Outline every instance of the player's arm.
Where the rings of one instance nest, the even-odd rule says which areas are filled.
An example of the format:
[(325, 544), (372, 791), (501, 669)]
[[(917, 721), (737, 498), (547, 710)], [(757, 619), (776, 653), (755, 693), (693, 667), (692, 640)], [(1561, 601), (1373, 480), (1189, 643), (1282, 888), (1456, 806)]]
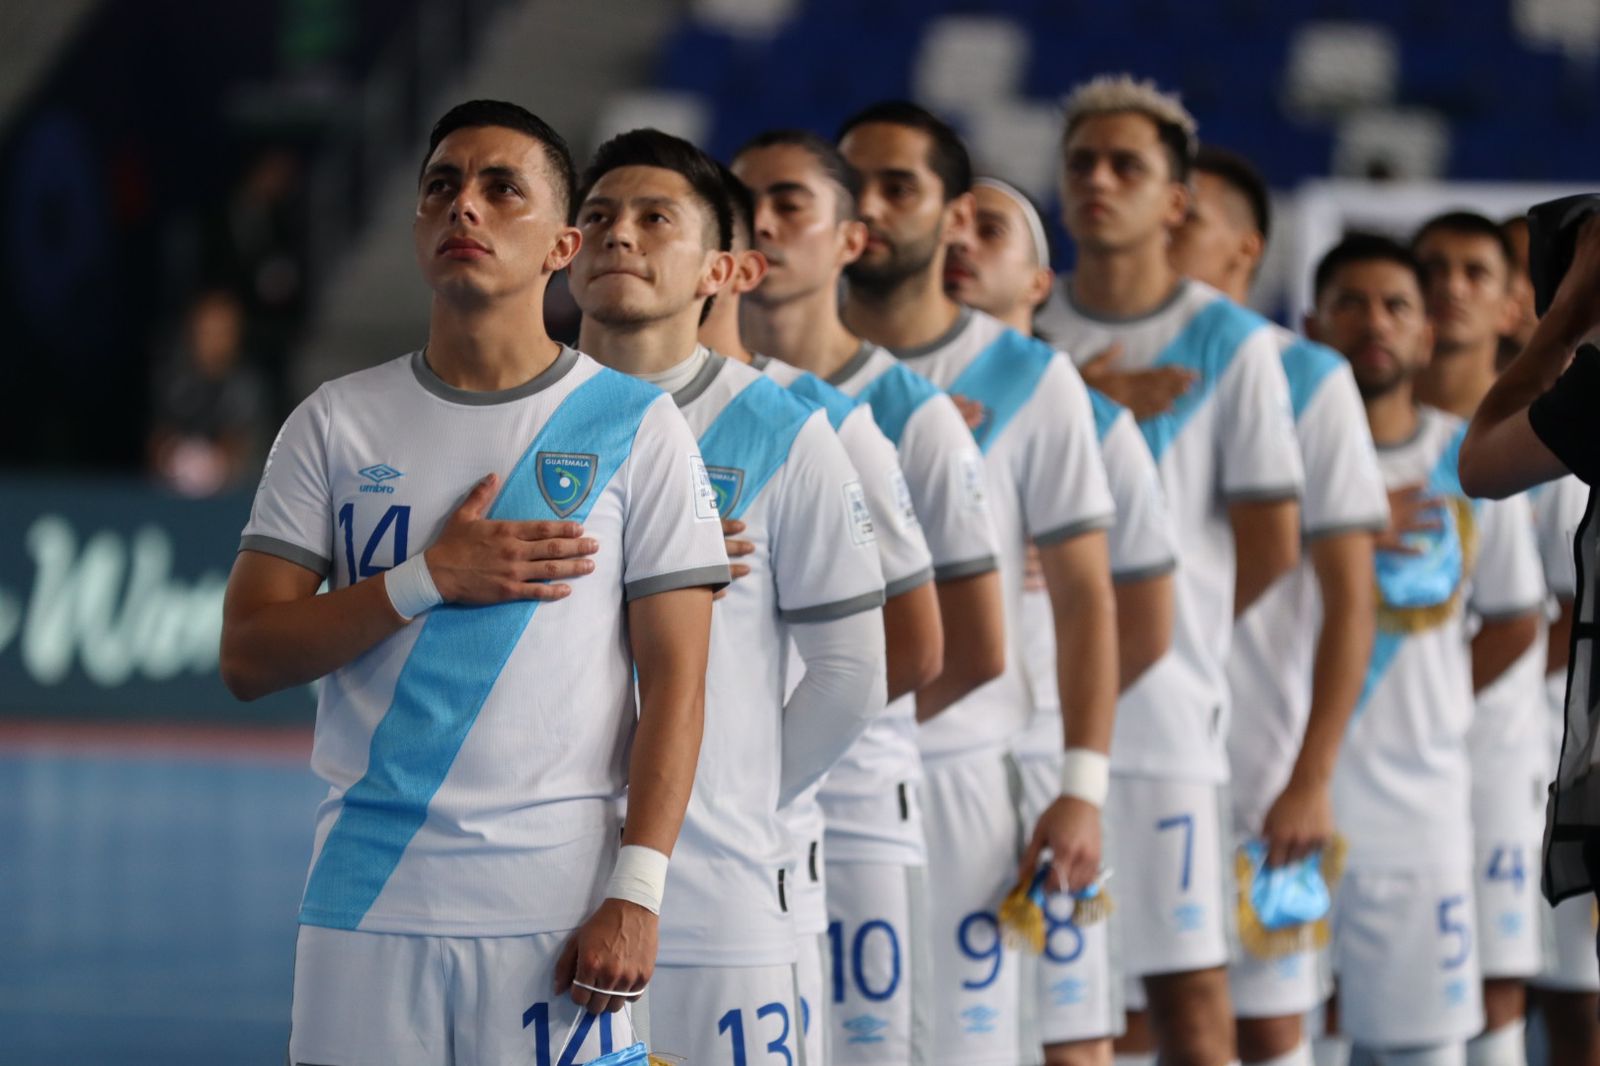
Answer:
[(572, 999), (591, 1013), (614, 1012), (645, 987), (653, 974), (659, 939), (658, 912), (629, 898), (632, 879), (646, 880), (645, 896), (658, 891), (686, 812), (694, 779), (703, 731), (704, 681), (708, 657), (713, 593), (709, 587), (677, 589), (635, 599), (628, 606), (628, 630), (637, 676), (639, 714), (629, 766), (628, 809), (619, 859), (605, 898), (564, 947), (556, 968), (556, 994), (571, 992)]
[(891, 702), (906, 694), (923, 690), (938, 678), (942, 669), (945, 637), (938, 596), (934, 582), (928, 581), (886, 600), (883, 610), (886, 653), (887, 700)]
[[(1098, 877), (1101, 854), (1100, 805), (1080, 794), (1081, 784), (1069, 783), (1068, 778), (1084, 772), (1077, 767), (1090, 764), (1101, 779), (1107, 770), (1119, 681), (1116, 608), (1105, 531), (1096, 529), (1059, 542), (1039, 545), (1040, 565), (1049, 594), (1056, 637), (1057, 679), (1067, 757), (1062, 794), (1039, 818), (1019, 868), (1019, 876), (1030, 876), (1046, 846), (1052, 851), (1052, 884), (1058, 889), (1081, 889)], [(1102, 784), (1089, 791), (1103, 791)]]
[(1233, 534), (1237, 562), (1234, 596), (1234, 617), (1239, 618), (1278, 579), (1294, 569), (1300, 558), (1300, 514), (1297, 498), (1232, 502), (1227, 509)]
[(1117, 624), (1118, 693), (1128, 689), (1170, 649), (1175, 609), (1175, 578), (1170, 570), (1155, 576), (1115, 581), (1114, 589)]
[(1339, 748), (1360, 695), (1375, 633), (1374, 533), (1370, 530), (1351, 530), (1312, 538), (1308, 548), (1322, 603), (1322, 619), (1315, 646), (1311, 705), (1305, 731), (1289, 781), (1267, 813), (1263, 827), (1270, 867), (1295, 861), (1327, 845), (1334, 831), (1331, 785)]
[(784, 706), (780, 805), (787, 804), (820, 779), (832, 768), (885, 706), (884, 627), (882, 611), (877, 606), (828, 621), (791, 625), (790, 633), (806, 672)]
[[(1575, 349), (1600, 326), (1600, 215), (1588, 218), (1579, 232), (1573, 262), (1525, 348), (1495, 382), (1475, 412), (1460, 451), (1459, 472), (1463, 489), (1474, 497), (1504, 498), (1572, 471), (1593, 485), (1600, 468), (1586, 416), (1593, 406), (1599, 358), (1573, 358)], [(1539, 428), (1536, 433), (1531, 409), (1546, 393), (1550, 393)]]
[(1539, 612), (1535, 609), (1515, 616), (1485, 620), (1471, 642), (1472, 675), (1474, 692), (1479, 692), (1493, 684), (1526, 652), (1534, 645), (1538, 635)]
[(944, 655), (940, 673), (935, 680), (917, 692), (916, 715), (919, 721), (927, 721), (982, 685), (1000, 676), (1005, 668), (1004, 604), (999, 572), (991, 569), (984, 573), (935, 581), (935, 592), (944, 634)]
[[(324, 576), (304, 565), (263, 551), (245, 549), (237, 557), (225, 595), (220, 667), (224, 682), (238, 699), (250, 700), (321, 677), (345, 665), (412, 621), (397, 610), (390, 588), (399, 567), (321, 596), (316, 593)], [(559, 600), (570, 593), (570, 586), (560, 583), (591, 571), (596, 542), (582, 536), (582, 527), (575, 522), (502, 521), (483, 518), (499, 484), (491, 474), (476, 485), (423, 556), (403, 564), (421, 569), (438, 593), (436, 602), (487, 604), (518, 600)]]

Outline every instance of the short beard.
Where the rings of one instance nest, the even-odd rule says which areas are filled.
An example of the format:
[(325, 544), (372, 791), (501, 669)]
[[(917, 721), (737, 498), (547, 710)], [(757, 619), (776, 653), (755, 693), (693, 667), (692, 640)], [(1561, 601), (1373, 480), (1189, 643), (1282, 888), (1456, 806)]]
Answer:
[(1414, 376), (1411, 372), (1398, 368), (1390, 377), (1378, 382), (1370, 382), (1357, 375), (1356, 381), (1360, 395), (1364, 401), (1374, 400), (1382, 397), (1393, 391)]
[(876, 296), (886, 296), (912, 279), (925, 274), (931, 269), (942, 244), (942, 223), (927, 237), (913, 244), (902, 246), (891, 246), (891, 254), (884, 263), (870, 265), (859, 259), (845, 268), (845, 275), (851, 286)]

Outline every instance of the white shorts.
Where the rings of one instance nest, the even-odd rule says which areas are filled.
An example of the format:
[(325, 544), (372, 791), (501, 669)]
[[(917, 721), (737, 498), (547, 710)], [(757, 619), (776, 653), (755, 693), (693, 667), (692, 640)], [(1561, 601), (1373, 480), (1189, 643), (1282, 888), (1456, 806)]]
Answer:
[(1543, 930), (1540, 911), (1548, 908), (1539, 891), (1540, 845), (1513, 838), (1494, 838), (1479, 830), (1475, 861), (1475, 888), (1480, 968), (1484, 978), (1528, 978), (1538, 974), (1542, 967)]
[(802, 1039), (803, 1066), (823, 1066), (830, 1061), (827, 1051), (829, 1016), (824, 977), (832, 968), (827, 934), (798, 936), (796, 975), (799, 1004), (800, 1031)]
[(1112, 920), (1117, 926), (1125, 975), (1135, 978), (1208, 969), (1227, 965), (1231, 958), (1233, 882), (1231, 864), (1225, 854), (1225, 790), (1219, 786), (1113, 774), (1105, 813), (1106, 865), (1114, 870), (1109, 886), (1115, 905)]
[[(1074, 905), (1066, 895), (1050, 895), (1045, 906), (1047, 938), (1044, 952), (1038, 956), (1023, 954), (1024, 1032), (1030, 1044), (1047, 1045), (1121, 1036), (1125, 1028), (1122, 973), (1117, 940), (1109, 920), (1080, 927), (1070, 919)], [(1060, 760), (1029, 757), (1016, 760), (1021, 782), (1021, 812), (1023, 825), (1030, 828), (1060, 793)], [(1111, 900), (1121, 906), (1115, 876), (1107, 888)]]
[(931, 995), (932, 963), (929, 950), (927, 882), (924, 867), (893, 864), (845, 863), (834, 860), (827, 866), (827, 892), (831, 920), (828, 937), (832, 979), (831, 1000), (826, 1018), (829, 1025), (828, 1053), (834, 1066), (925, 1066), (930, 1060), (933, 1039)]
[(1016, 881), (1020, 827), (1011, 789), (1009, 759), (1001, 752), (985, 752), (974, 756), (931, 761), (925, 768), (924, 813), (928, 844), (928, 873), (933, 974), (934, 1034), (933, 1061), (941, 1066), (1015, 1066), (1019, 1058), (1020, 994), (1018, 953), (1005, 947), (996, 918), (998, 905)]
[(745, 1066), (750, 1063), (772, 1066), (803, 1064), (801, 1017), (795, 965), (736, 967), (658, 966), (650, 985), (651, 1051), (678, 1057), (688, 1066)]
[[(289, 1060), (291, 1064), (337, 1063), (341, 1066), (431, 1066), (452, 1059), (490, 1066), (525, 1066), (531, 1062), (567, 1066), (627, 1047), (636, 1039), (627, 1015), (584, 1015), (569, 997), (552, 993), (556, 960), (570, 933), (474, 938), (451, 938), (360, 932), (301, 925), (297, 940)], [(643, 1010), (634, 1008), (644, 1029)]]
[(1465, 1041), (1481, 1030), (1483, 1023), (1481, 975), (1478, 962), (1472, 873), (1466, 866), (1376, 870), (1346, 869), (1334, 898), (1333, 966), (1338, 978), (1340, 1025), (1353, 1043), (1375, 1049), (1433, 1046)]
[(1600, 992), (1600, 964), (1597, 960), (1597, 913), (1595, 897), (1590, 893), (1564, 900), (1553, 909), (1541, 899), (1541, 925), (1544, 931), (1544, 970), (1529, 983), (1546, 990), (1585, 993)]

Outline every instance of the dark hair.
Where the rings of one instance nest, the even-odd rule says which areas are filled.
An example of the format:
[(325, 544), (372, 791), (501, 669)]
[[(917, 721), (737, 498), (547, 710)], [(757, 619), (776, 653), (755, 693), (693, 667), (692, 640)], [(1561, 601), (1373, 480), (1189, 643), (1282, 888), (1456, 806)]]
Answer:
[(1348, 234), (1319, 260), (1314, 276), (1314, 298), (1319, 300), (1336, 273), (1350, 264), (1378, 261), (1395, 263), (1409, 271), (1416, 280), (1420, 289), (1423, 285), (1422, 269), (1410, 249), (1389, 237), (1370, 233), (1353, 232)]
[(439, 144), (452, 133), (464, 128), (501, 127), (523, 133), (540, 143), (560, 211), (564, 216), (570, 214), (575, 192), (576, 170), (571, 151), (565, 139), (546, 122), (523, 107), (506, 101), (480, 99), (459, 104), (447, 111), (433, 126), (419, 172), (419, 182)]
[(973, 178), (973, 170), (969, 154), (960, 137), (950, 125), (928, 110), (908, 101), (892, 100), (873, 104), (851, 116), (840, 127), (834, 140), (842, 141), (851, 131), (862, 125), (876, 123), (896, 125), (919, 131), (927, 135), (930, 141), (927, 164), (939, 178), (943, 187), (944, 201), (948, 202), (971, 190)]
[(1194, 170), (1218, 178), (1244, 197), (1249, 207), (1254, 224), (1264, 242), (1270, 237), (1271, 221), (1270, 193), (1265, 181), (1256, 167), (1243, 156), (1225, 149), (1207, 144), (1200, 147), (1194, 158)]
[(1458, 235), (1482, 237), (1492, 242), (1502, 253), (1503, 259), (1509, 270), (1516, 261), (1515, 250), (1503, 227), (1483, 215), (1468, 211), (1452, 211), (1435, 216), (1423, 224), (1412, 239), (1411, 247), (1414, 252), (1419, 249), (1425, 238), (1436, 233), (1449, 233)]
[(799, 148), (809, 153), (817, 165), (840, 192), (838, 213), (841, 220), (855, 219), (857, 204), (862, 188), (861, 176), (858, 171), (847, 162), (836, 146), (814, 132), (795, 128), (765, 130), (744, 143), (734, 154), (735, 161), (747, 152), (772, 147), (790, 146)]
[(719, 162), (717, 166), (729, 205), (734, 228), (733, 233), (736, 242), (741, 238), (747, 247), (754, 247), (755, 200), (749, 187), (725, 165)]
[(653, 167), (677, 173), (686, 180), (695, 196), (708, 211), (715, 226), (717, 250), (728, 251), (731, 247), (733, 221), (726, 188), (717, 162), (690, 142), (659, 130), (646, 128), (632, 130), (613, 137), (600, 146), (582, 175), (574, 203), (573, 216), (601, 178), (613, 170), (629, 166)]

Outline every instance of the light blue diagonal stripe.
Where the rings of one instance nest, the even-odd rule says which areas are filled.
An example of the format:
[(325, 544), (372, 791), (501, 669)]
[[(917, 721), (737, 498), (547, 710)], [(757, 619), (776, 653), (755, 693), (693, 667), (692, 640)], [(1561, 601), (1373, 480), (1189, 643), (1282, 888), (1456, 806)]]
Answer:
[[(1376, 634), (1361, 695), (1355, 708), (1358, 716), (1391, 666), (1406, 638), (1405, 634), (1381, 631)], [(1440, 455), (1428, 477), (1427, 488), (1429, 493), (1441, 496), (1465, 496), (1460, 484), (1458, 468), (1459, 453), (1466, 429), (1464, 425), (1457, 431)], [(1423, 568), (1431, 564), (1435, 552), (1424, 556), (1388, 558), (1383, 561), (1403, 577), (1405, 567)], [(1453, 519), (1446, 516), (1443, 536), (1460, 537)], [(1459, 543), (1454, 558), (1458, 567), (1463, 563)], [(1463, 577), (1458, 570), (1453, 576), (1457, 586)]]
[[(356, 930), (403, 857), (507, 661), (539, 604), (529, 601), (470, 607), (444, 605), (430, 611), (399, 675), (389, 709), (372, 734), (366, 774), (345, 793), (341, 810), (309, 877), (300, 914), (302, 923)], [(580, 451), (598, 455), (594, 482), (583, 504), (567, 520), (582, 521), (629, 452), (648, 405), (663, 395), (658, 389), (612, 371), (603, 371), (581, 385), (556, 409), (514, 468), (488, 516), (497, 519), (534, 520), (556, 518), (537, 486), (536, 455), (542, 451)]]
[(1185, 393), (1177, 398), (1169, 411), (1139, 422), (1154, 458), (1159, 462), (1185, 426), (1199, 411), (1215, 390), (1247, 336), (1266, 323), (1261, 317), (1224, 299), (1216, 299), (1201, 310), (1155, 359), (1153, 366), (1176, 366), (1192, 370), (1198, 378)]
[(888, 439), (898, 447), (908, 422), (923, 403), (939, 393), (939, 389), (928, 380), (898, 362), (863, 389), (857, 398), (859, 402), (868, 404), (880, 429)]
[(1293, 418), (1298, 422), (1323, 383), (1343, 362), (1342, 357), (1330, 349), (1305, 338), (1298, 338), (1282, 352), (1282, 361), (1288, 383)]
[(1103, 442), (1117, 419), (1126, 409), (1096, 389), (1089, 387), (1088, 392), (1095, 420), (1097, 440)]
[(953, 381), (948, 390), (951, 394), (976, 401), (983, 406), (983, 420), (972, 434), (985, 454), (1033, 393), (1055, 353), (1046, 344), (1008, 328), (976, 357)]
[(808, 372), (799, 376), (787, 386), (791, 393), (824, 410), (833, 428), (837, 431), (848, 416), (856, 407), (857, 401), (812, 373)]
[(722, 518), (739, 519), (787, 458), (795, 438), (815, 409), (769, 379), (761, 376), (732, 399), (701, 435), (699, 442), (702, 457), (707, 465), (743, 470), (742, 490), (731, 511)]

